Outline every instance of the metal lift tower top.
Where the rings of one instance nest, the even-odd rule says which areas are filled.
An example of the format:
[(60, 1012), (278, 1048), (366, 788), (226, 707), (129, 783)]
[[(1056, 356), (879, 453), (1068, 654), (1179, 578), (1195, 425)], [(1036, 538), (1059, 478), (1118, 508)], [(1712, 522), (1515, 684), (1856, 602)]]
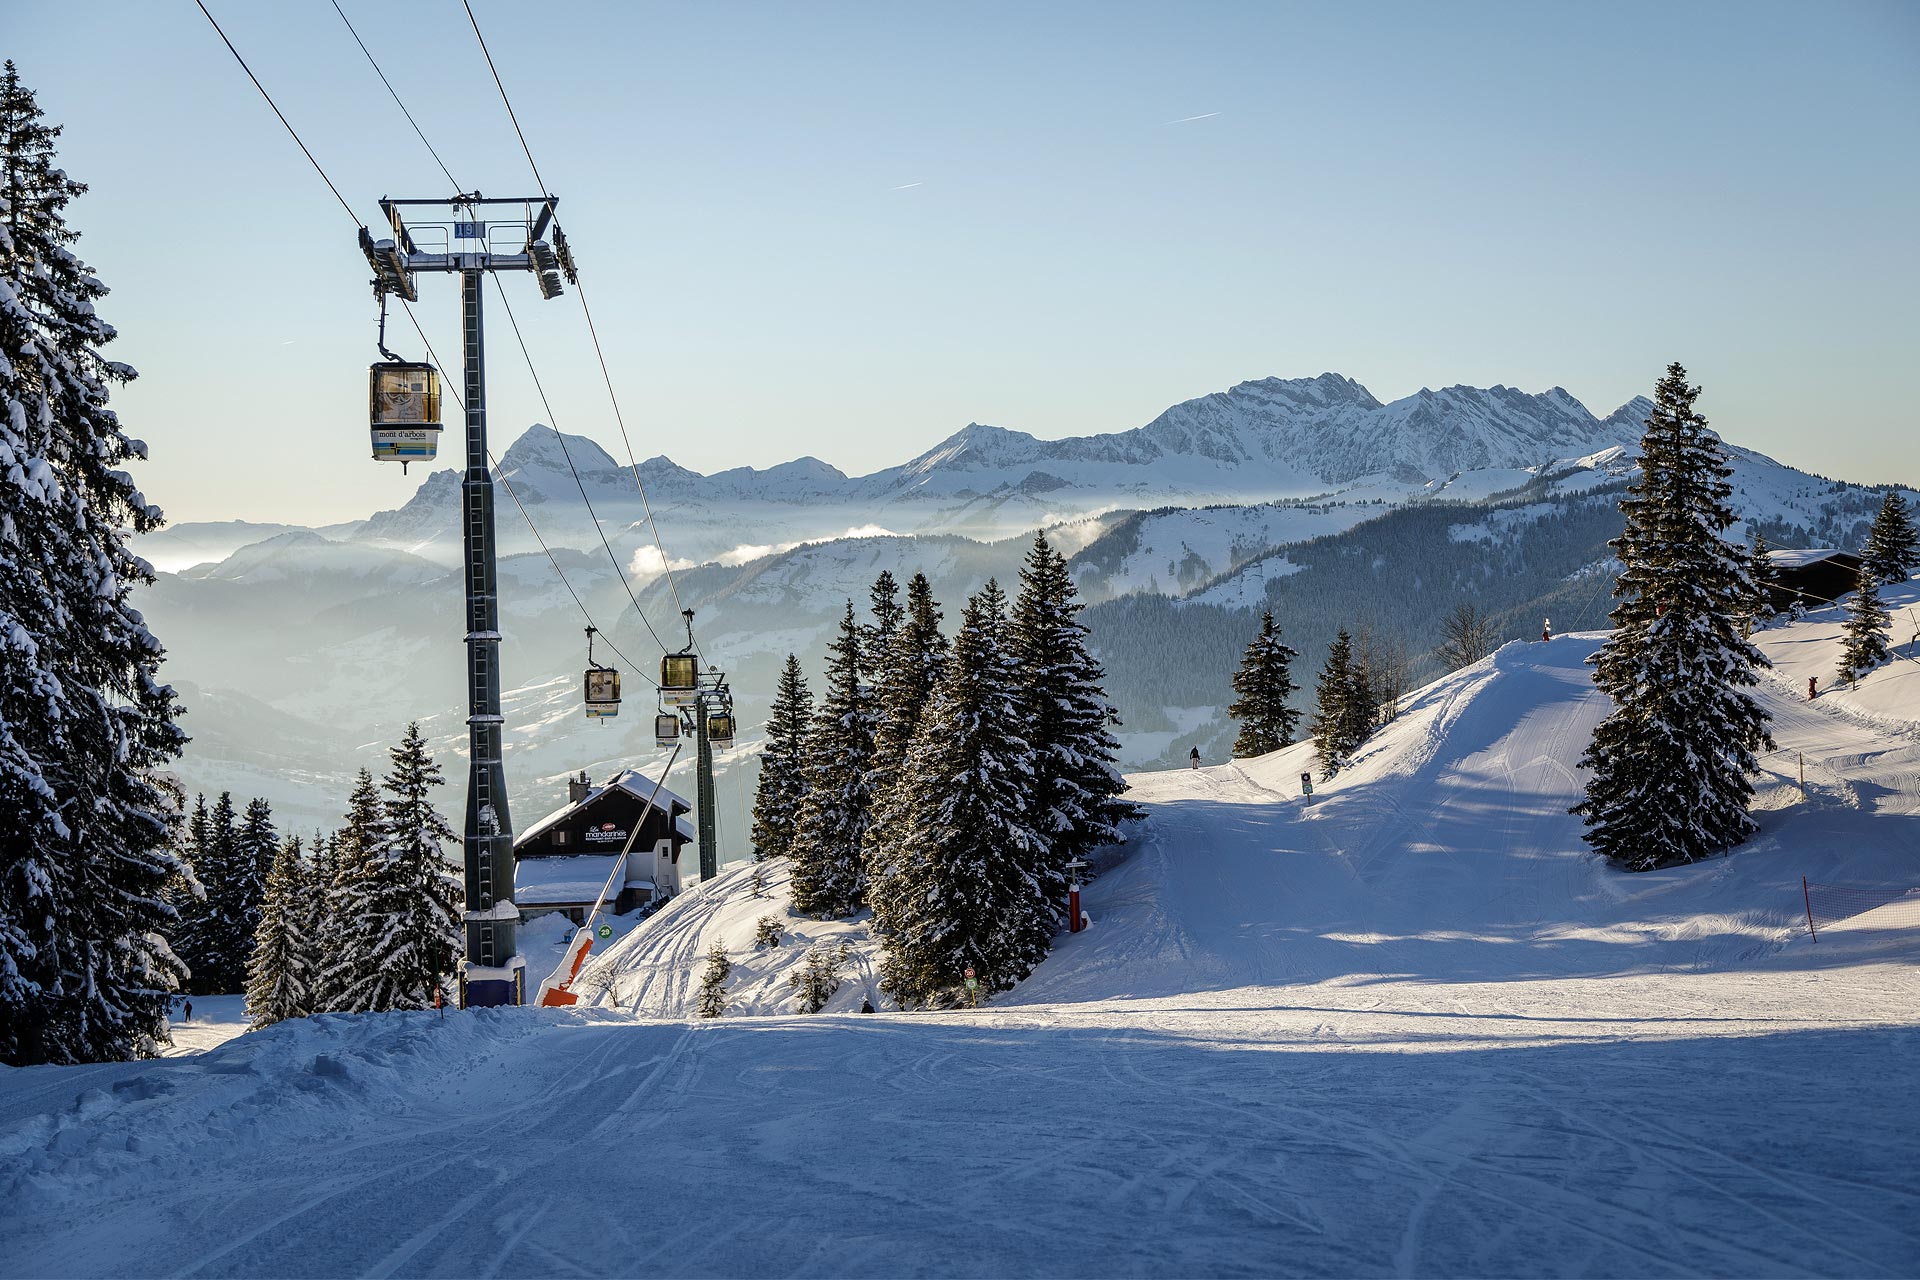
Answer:
[(417, 301), (414, 277), (428, 271), (460, 274), (464, 344), (465, 469), (462, 514), (465, 577), (469, 770), (463, 842), (465, 890), (465, 959), (460, 983), (462, 1007), (525, 1003), (524, 959), (517, 953), (513, 836), (503, 764), (494, 507), (486, 434), (482, 285), (488, 271), (531, 271), (545, 299), (562, 293), (561, 278), (576, 279), (570, 251), (554, 220), (555, 196), (486, 200), (476, 192), (437, 199), (380, 200), (393, 235), (376, 241), (363, 227), (359, 243), (373, 271), (375, 293)]

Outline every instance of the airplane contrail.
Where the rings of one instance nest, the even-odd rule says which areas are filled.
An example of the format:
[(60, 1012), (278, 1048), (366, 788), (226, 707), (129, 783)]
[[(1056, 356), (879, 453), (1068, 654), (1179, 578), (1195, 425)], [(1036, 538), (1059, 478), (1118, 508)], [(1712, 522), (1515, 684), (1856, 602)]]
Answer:
[(924, 185), (924, 182), (914, 182), (890, 188), (892, 190), (899, 191), (918, 187)]
[(1166, 125), (1185, 123), (1217, 117), (1224, 113), (1215, 111), (1168, 121), (1161, 123)]

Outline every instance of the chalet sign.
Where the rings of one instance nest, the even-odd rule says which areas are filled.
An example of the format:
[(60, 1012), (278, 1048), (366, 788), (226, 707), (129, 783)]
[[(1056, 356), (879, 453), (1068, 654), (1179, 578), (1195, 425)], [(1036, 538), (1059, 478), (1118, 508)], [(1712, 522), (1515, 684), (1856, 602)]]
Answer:
[(589, 844), (624, 844), (628, 835), (628, 831), (620, 828), (613, 821), (599, 824), (588, 824), (582, 835), (583, 842)]

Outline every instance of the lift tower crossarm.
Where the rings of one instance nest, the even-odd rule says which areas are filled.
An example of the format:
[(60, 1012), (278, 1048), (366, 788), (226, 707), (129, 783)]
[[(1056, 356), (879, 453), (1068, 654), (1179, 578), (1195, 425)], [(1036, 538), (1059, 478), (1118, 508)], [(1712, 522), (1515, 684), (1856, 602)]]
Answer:
[[(432, 199), (379, 201), (393, 232), (393, 240), (375, 242), (361, 229), (361, 248), (373, 268), (375, 291), (415, 301), (417, 273), (458, 273), (461, 279), (466, 447), (462, 497), (469, 758), (468, 788), (463, 839), (465, 898), (465, 962), (460, 980), (462, 1006), (525, 1003), (524, 960), (518, 953), (513, 832), (504, 773), (494, 503), (486, 430), (482, 287), (485, 272), (527, 271), (549, 299), (558, 292), (558, 274), (543, 270), (532, 253), (540, 231), (553, 217), (554, 196), (486, 200), (476, 192)], [(512, 229), (511, 251), (495, 252), (490, 232)]]

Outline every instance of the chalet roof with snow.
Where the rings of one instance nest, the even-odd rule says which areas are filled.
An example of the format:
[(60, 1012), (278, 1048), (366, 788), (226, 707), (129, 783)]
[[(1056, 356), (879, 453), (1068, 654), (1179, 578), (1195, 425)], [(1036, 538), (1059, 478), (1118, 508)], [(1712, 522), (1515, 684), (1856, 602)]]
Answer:
[(1812, 548), (1808, 549), (1772, 549), (1767, 553), (1770, 561), (1779, 569), (1795, 569), (1826, 561), (1839, 561), (1847, 568), (1858, 569), (1858, 558), (1850, 553), (1831, 548)]
[(661, 784), (656, 792), (656, 782), (635, 769), (625, 769), (606, 782), (591, 788), (581, 797), (548, 814), (519, 833), (515, 840), (516, 849), (536, 841), (552, 828), (584, 810), (595, 806), (611, 792), (622, 793), (622, 797), (645, 804), (651, 797), (658, 809), (671, 813), (676, 834), (683, 840), (691, 840), (696, 837), (682, 816), (692, 812), (693, 805), (687, 800)]

